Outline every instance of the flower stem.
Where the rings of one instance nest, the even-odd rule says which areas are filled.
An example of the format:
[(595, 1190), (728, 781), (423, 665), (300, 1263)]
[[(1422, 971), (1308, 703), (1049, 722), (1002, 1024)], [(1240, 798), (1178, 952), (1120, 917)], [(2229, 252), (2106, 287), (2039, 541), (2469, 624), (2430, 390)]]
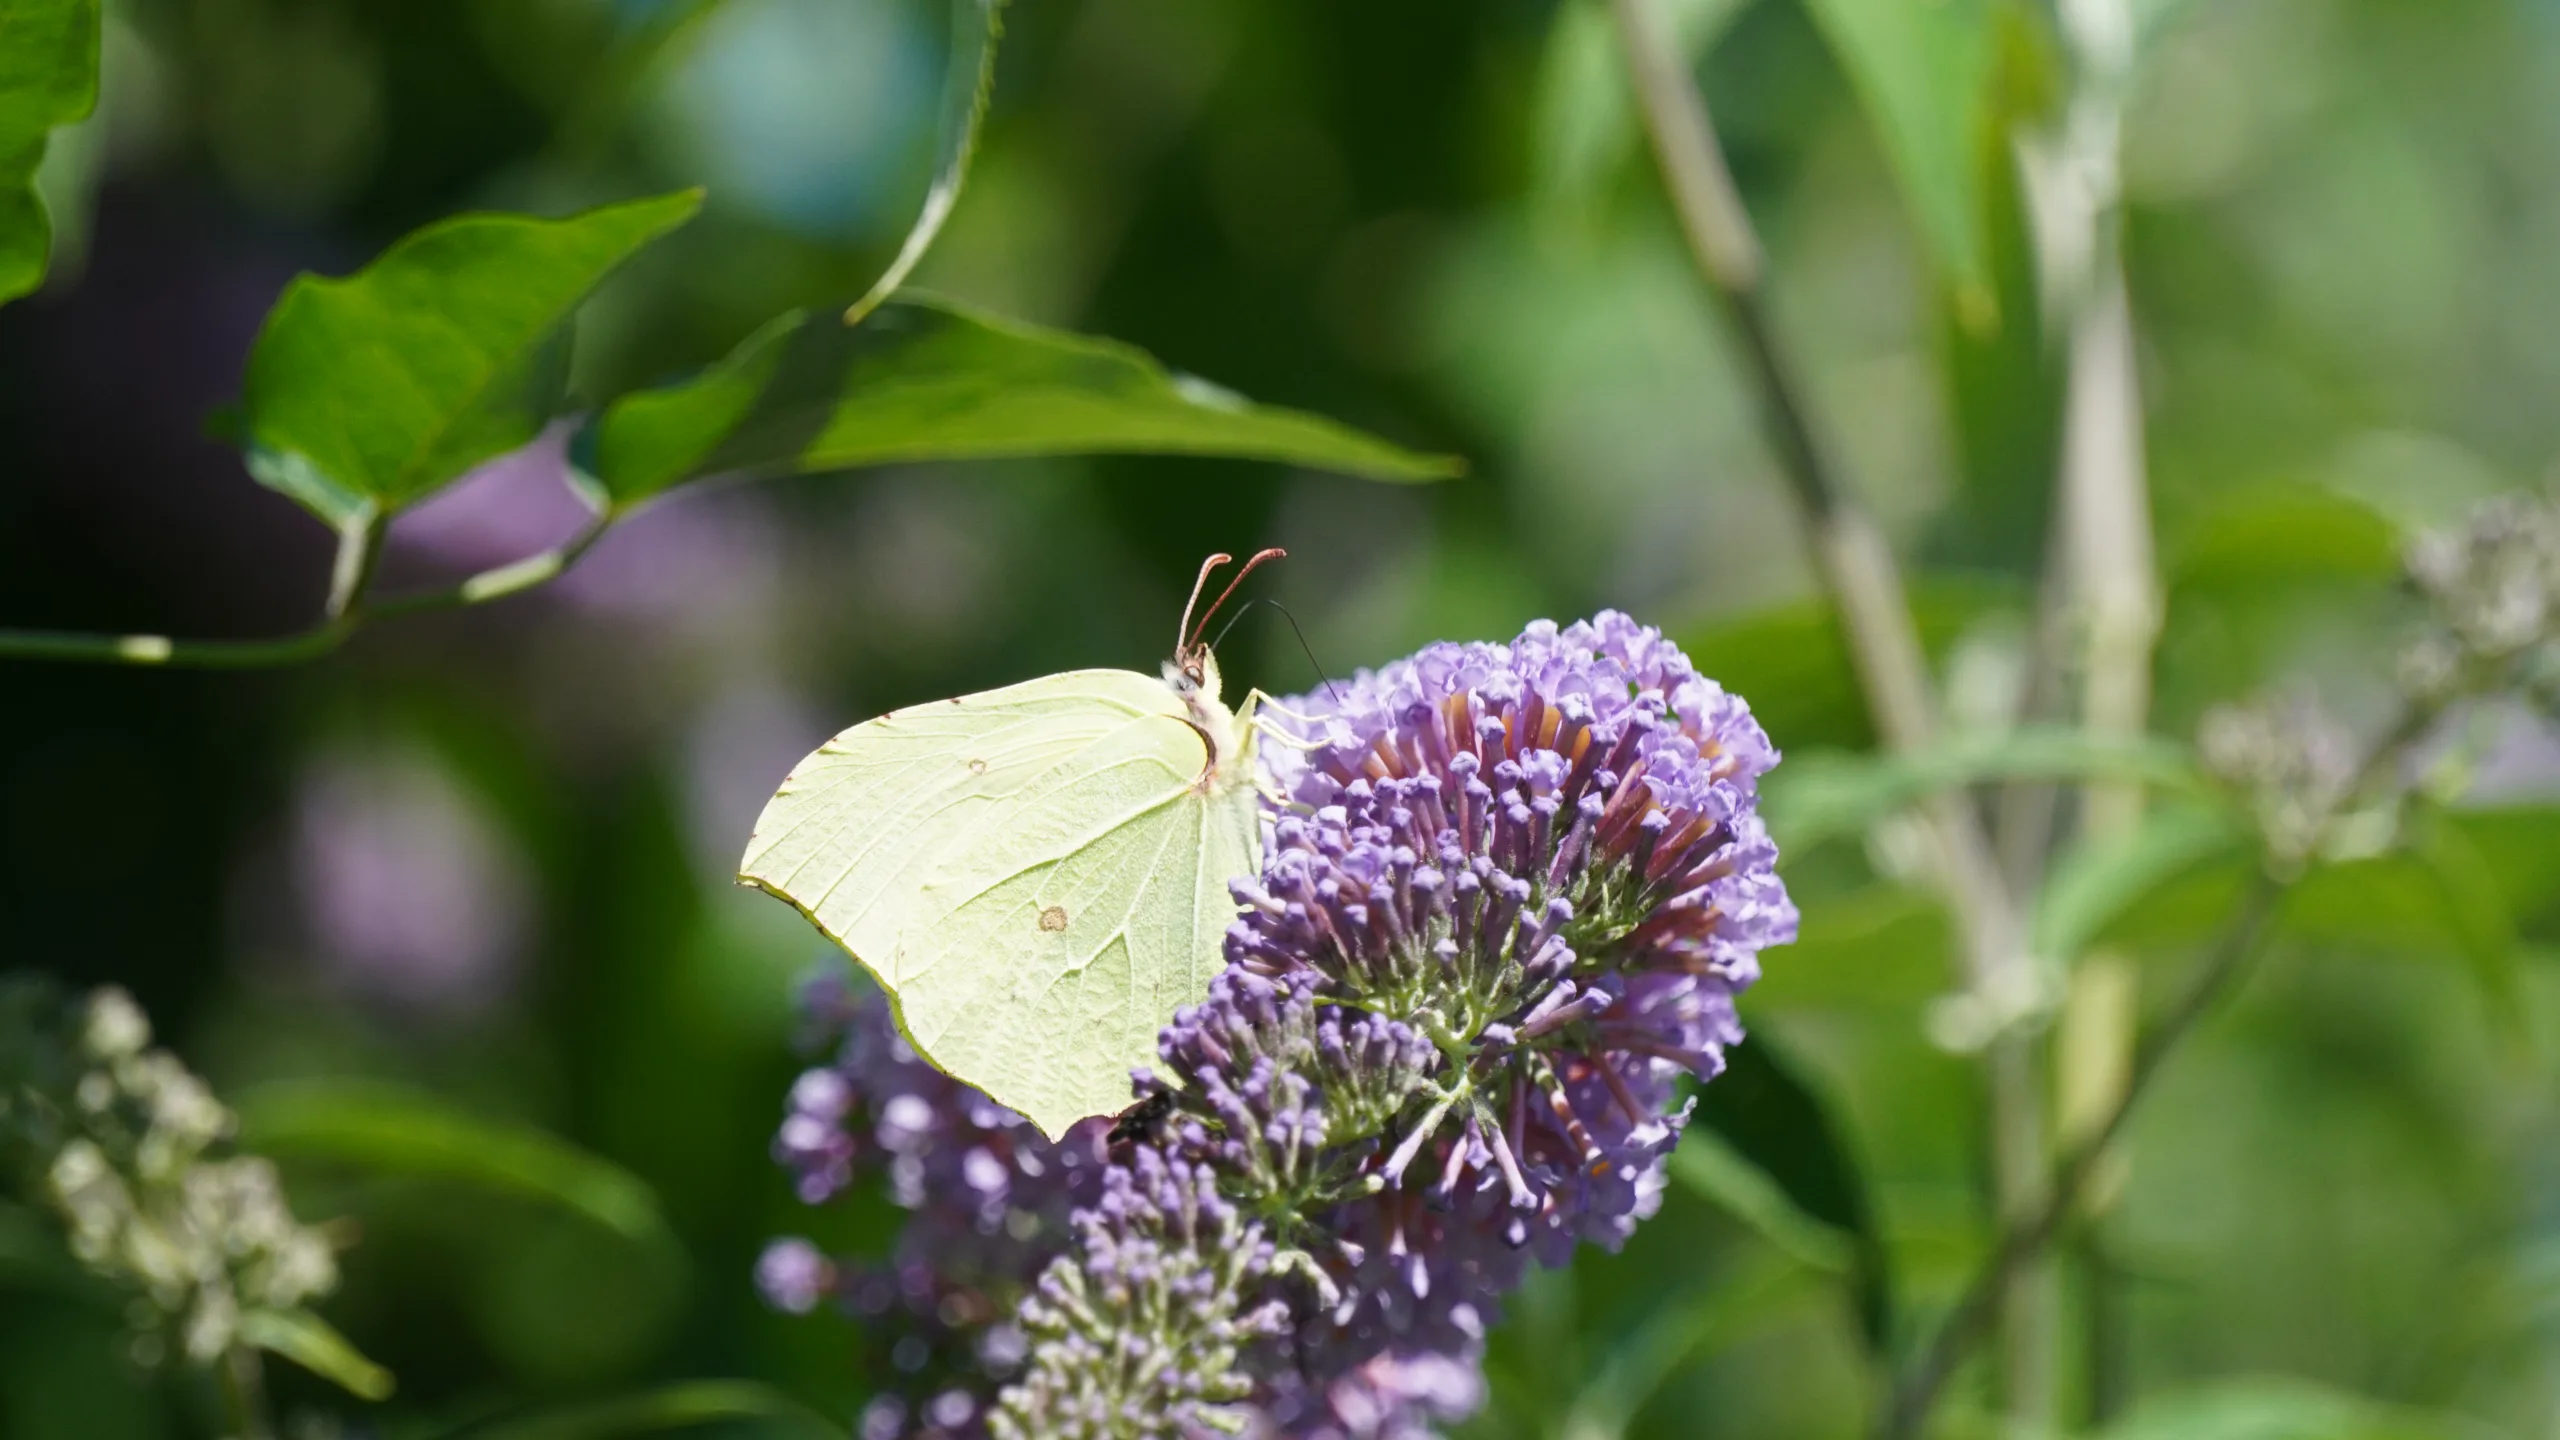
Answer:
[[(2051, 1244), (2075, 1210), (2133, 1111), (2165, 1061), (2252, 966), (2280, 904), (2302, 872), (2290, 866), (2282, 878), (2262, 866), (2243, 899), (2237, 918), (2199, 967), (2191, 984), (2136, 1049), (2122, 1086), (2104, 1117), (2071, 1145), (2048, 1185), (2042, 1203), (2024, 1219), (2004, 1225), (1981, 1269), (1892, 1391), (1877, 1429), (1883, 1440), (1904, 1440), (1918, 1434), (1939, 1392), (1997, 1319), (2010, 1279)], [(2438, 703), (2411, 706), (2360, 763), (2330, 821), (2397, 769), (2406, 755), (2442, 712)]]
[[(1663, 179), (1698, 268), (1734, 324), (1761, 397), (1768, 439), (1808, 529), (1818, 568), (1835, 603), (1875, 728), (1887, 749), (1906, 753), (1928, 745), (1936, 719), (1928, 671), (1909, 600), (1888, 541), (1828, 462), (1767, 313), (1765, 256), (1732, 180), (1703, 97), (1654, 0), (1610, 0), (1634, 89)], [(1924, 811), (1940, 878), (1964, 944), (1965, 979), (1977, 992), (2010, 997), (2034, 989), (2021, 915), (1980, 819), (1964, 795), (1939, 797)], [(2022, 1223), (2045, 1203), (2044, 1119), (2037, 1048), (2032, 1035), (2015, 1029), (1995, 1039), (1987, 1059), (1997, 1208), (2004, 1224)]]
[(215, 1369), (225, 1415), (228, 1440), (274, 1440), (274, 1430), (267, 1416), (262, 1373), (256, 1350), (237, 1344), (223, 1354)]
[(2004, 1227), (1986, 1261), (1908, 1372), (1895, 1386), (1878, 1432), (1889, 1440), (1916, 1435), (1944, 1384), (1998, 1318), (2001, 1298), (2011, 1275), (2050, 1244), (2163, 1061), (2250, 966), (2287, 884), (2261, 872), (2245, 899), (2240, 916), (2197, 970), (2196, 978), (2139, 1049), (2116, 1103), (2096, 1127), (2072, 1147), (2057, 1170), (2041, 1206), (2021, 1221)]

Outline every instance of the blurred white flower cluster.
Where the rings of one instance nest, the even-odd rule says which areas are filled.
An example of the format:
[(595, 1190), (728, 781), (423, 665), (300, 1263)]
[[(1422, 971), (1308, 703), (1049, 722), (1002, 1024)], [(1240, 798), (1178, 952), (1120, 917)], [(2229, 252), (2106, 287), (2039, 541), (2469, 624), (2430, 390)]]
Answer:
[(27, 1176), (65, 1225), (70, 1250), (83, 1267), (133, 1296), (128, 1312), (136, 1361), (151, 1366), (175, 1351), (196, 1364), (212, 1363), (239, 1342), (243, 1317), (261, 1311), (289, 1311), (329, 1292), (338, 1282), (333, 1246), (323, 1231), (300, 1224), (288, 1209), (273, 1165), (260, 1158), (217, 1154), (235, 1121), (205, 1083), (167, 1051), (150, 1048), (150, 1023), (129, 994), (110, 986), (71, 1010), (66, 1036), (15, 1035), (6, 1043), (51, 1052), (9, 1067), (19, 1072), (0, 1102), (0, 1118), (23, 1153)]
[(2401, 684), (2419, 700), (2440, 702), (2460, 695), (2517, 687), (2542, 697), (2560, 678), (2553, 651), (2560, 638), (2560, 506), (2538, 496), (2508, 495), (2479, 506), (2463, 527), (2424, 535), (2412, 544), (2405, 559), (2409, 579), (2429, 603), (2434, 624), (2401, 658)]
[(2263, 836), (2270, 859), (2280, 870), (2296, 870), (2313, 856), (2340, 807), (2350, 799), (2357, 767), (2354, 737), (2306, 692), (2293, 692), (2215, 707), (2201, 719), (2197, 737), (2198, 756), (2206, 771), (2247, 798)]

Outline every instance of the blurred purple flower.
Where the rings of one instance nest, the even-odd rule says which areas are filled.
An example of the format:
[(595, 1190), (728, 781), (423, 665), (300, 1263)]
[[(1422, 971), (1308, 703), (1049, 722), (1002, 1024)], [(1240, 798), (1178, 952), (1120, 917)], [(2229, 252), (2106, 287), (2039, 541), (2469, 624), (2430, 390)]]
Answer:
[(567, 542), (592, 516), (592, 510), (571, 485), (568, 447), (577, 425), (574, 421), (555, 422), (527, 445), (490, 460), (396, 518), (389, 532), (393, 548), (456, 571), (471, 572), (508, 564)]
[(1090, 1120), (1052, 1145), (1028, 1121), (929, 1066), (898, 1033), (885, 997), (857, 982), (839, 958), (802, 983), (803, 1043), (832, 1053), (794, 1082), (772, 1149), (804, 1203), (823, 1205), (863, 1178), (885, 1178), (891, 1202), (911, 1213), (883, 1261), (828, 1257), (803, 1241), (783, 1239), (768, 1247), (756, 1270), (759, 1289), (776, 1309), (802, 1314), (827, 1301), (865, 1321), (884, 1342), (883, 1398), (865, 1418), (863, 1434), (888, 1436), (975, 1433), (979, 1401), (1018, 1369), (1028, 1346), (1008, 1318), (1043, 1267), (1066, 1248), (1070, 1215), (1101, 1192), (1109, 1120)]
[[(695, 628), (727, 630), (770, 612), (782, 542), (762, 499), (751, 492), (731, 490), (672, 497), (618, 523), (580, 561), (547, 587), (548, 592), (587, 611), (658, 620), (689, 620)], [(525, 559), (570, 541), (595, 513), (573, 484), (568, 449), (577, 424), (561, 420), (525, 446), (486, 462), (452, 485), (398, 517), (389, 531), (394, 551), (446, 572), (473, 573)]]
[(531, 908), (520, 860), (484, 807), (445, 767), (419, 752), (396, 750), (367, 756), (333, 755), (315, 762), (299, 784), (289, 861), (295, 891), (323, 973), (357, 990), (399, 1002), (460, 1008), (488, 1002), (504, 987), (520, 951)]
[(689, 824), (697, 866), (725, 886), (735, 873), (740, 836), (745, 835), (792, 766), (826, 740), (830, 729), (797, 695), (771, 682), (749, 681), (724, 686), (690, 726), (685, 741), (683, 770)]
[(688, 494), (655, 504), (615, 528), (555, 584), (566, 599), (586, 609), (683, 624), (693, 631), (742, 635), (765, 624), (780, 607), (782, 536), (762, 498), (751, 490), (731, 489)]
[(834, 1288), (836, 1281), (835, 1265), (809, 1241), (794, 1236), (770, 1242), (758, 1261), (754, 1275), (760, 1293), (777, 1309), (794, 1314), (809, 1314)]

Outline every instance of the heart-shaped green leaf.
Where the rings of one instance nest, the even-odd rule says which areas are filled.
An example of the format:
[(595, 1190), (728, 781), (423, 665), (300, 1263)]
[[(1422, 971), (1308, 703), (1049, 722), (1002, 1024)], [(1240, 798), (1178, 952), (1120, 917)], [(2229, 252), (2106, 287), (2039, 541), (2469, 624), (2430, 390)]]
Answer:
[(34, 184), (52, 129), (84, 118), (96, 104), (99, 68), (100, 18), (98, 0), (0, 0), (0, 302), (31, 292), (44, 277), (51, 246), (51, 224)]
[(366, 268), (345, 279), (300, 276), (271, 311), (250, 359), (243, 409), (253, 473), (338, 527), (369, 509), (387, 513), (427, 496), (482, 461), (530, 441), (554, 410), (565, 352), (561, 328), (588, 293), (637, 250), (688, 220), (700, 206), (700, 192), (682, 192), (552, 220), (510, 215), (469, 215), (437, 223), (405, 237)]
[(1459, 473), (1455, 460), (1418, 454), (1316, 416), (1253, 404), (1204, 382), (1172, 374), (1134, 347), (1001, 320), (943, 302), (911, 300), (886, 304), (857, 326), (846, 327), (833, 312), (787, 314), (749, 337), (733, 354), (691, 382), (623, 397), (592, 424), (580, 451), (615, 505), (631, 506), (682, 483), (716, 474), (773, 475), (830, 471), (897, 462), (1098, 453), (1181, 453), (1271, 460), (1381, 479), (1426, 481)]

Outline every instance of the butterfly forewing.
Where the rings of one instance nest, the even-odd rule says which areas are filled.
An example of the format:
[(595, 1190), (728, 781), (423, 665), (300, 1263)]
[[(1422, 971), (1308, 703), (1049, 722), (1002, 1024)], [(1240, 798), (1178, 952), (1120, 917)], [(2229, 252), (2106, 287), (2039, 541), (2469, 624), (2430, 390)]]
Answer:
[(1207, 750), (1183, 700), (1160, 681), (1131, 672), (1087, 670), (901, 711), (847, 730), (796, 768), (759, 820), (740, 878), (789, 900), (870, 969), (895, 998), (905, 1032), (928, 1059), (1056, 1134), (1081, 1117), (1118, 1111), (1129, 1102), (1128, 1069), (1154, 1061), (1154, 1035), (1178, 1006), (1198, 1001), (1220, 963), (1219, 940), (1234, 910), (1226, 882), (1253, 869), (1256, 833), (1252, 794), (1240, 762), (1202, 783)]

